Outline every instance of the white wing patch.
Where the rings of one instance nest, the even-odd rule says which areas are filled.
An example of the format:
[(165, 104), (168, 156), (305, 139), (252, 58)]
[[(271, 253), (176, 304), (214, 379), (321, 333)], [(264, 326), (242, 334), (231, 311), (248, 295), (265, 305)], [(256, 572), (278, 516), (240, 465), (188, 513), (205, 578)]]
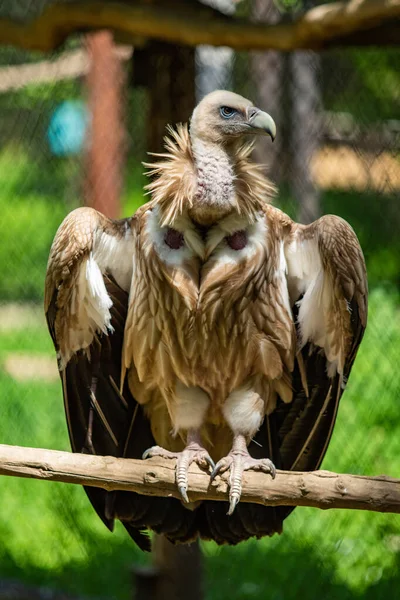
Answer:
[(88, 258), (84, 259), (77, 267), (74, 284), (72, 288), (69, 309), (68, 327), (64, 327), (63, 316), (60, 315), (61, 321), (60, 325), (64, 332), (60, 338), (59, 369), (63, 370), (73, 355), (80, 350), (87, 350), (92, 343), (96, 334), (102, 333), (107, 334), (113, 331), (111, 323), (111, 308), (113, 303), (105, 285), (103, 275), (106, 271), (113, 276), (118, 284), (125, 290), (129, 290), (132, 275), (133, 259), (133, 238), (131, 233), (128, 229), (126, 235), (121, 238), (102, 232), (98, 232), (94, 241), (93, 249)]
[(102, 272), (108, 271), (115, 279), (118, 285), (127, 292), (129, 290), (132, 277), (133, 263), (133, 238), (131, 230), (127, 229), (126, 233), (122, 238), (100, 231), (97, 233), (93, 249), (93, 257)]
[(89, 258), (86, 262), (86, 274), (87, 288), (81, 300), (86, 309), (87, 315), (90, 321), (94, 323), (95, 329), (105, 333), (109, 330), (112, 330), (110, 309), (112, 305), (112, 301), (105, 287), (103, 276), (97, 263), (91, 253)]
[(101, 271), (91, 252), (88, 259), (84, 260), (79, 266), (75, 284), (71, 292), (69, 326), (64, 328), (64, 322), (60, 324), (64, 331), (64, 336), (60, 339), (59, 370), (63, 370), (73, 355), (80, 350), (87, 350), (93, 341), (95, 333), (107, 333), (112, 331), (110, 310), (112, 305), (112, 301), (106, 289)]
[[(288, 286), (292, 304), (297, 301), (299, 306), (298, 321), (300, 329), (300, 349), (309, 341), (323, 349), (327, 358), (327, 370), (328, 376), (333, 377), (337, 372), (342, 374), (344, 359), (342, 355), (342, 344), (335, 343), (334, 336), (338, 337), (338, 332), (333, 331), (330, 325), (332, 314), (335, 309), (334, 304), (334, 291), (332, 283), (322, 264), (316, 239), (300, 240), (296, 237), (286, 248), (286, 257), (288, 269)], [(298, 299), (303, 293), (303, 297), (299, 302)]]

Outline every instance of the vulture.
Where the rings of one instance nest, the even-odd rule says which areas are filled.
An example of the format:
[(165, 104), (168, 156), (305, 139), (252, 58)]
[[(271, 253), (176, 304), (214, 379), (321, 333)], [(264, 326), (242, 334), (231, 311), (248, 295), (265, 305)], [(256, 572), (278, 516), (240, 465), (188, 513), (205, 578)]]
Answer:
[[(250, 160), (256, 135), (276, 136), (274, 119), (244, 98), (226, 90), (208, 94), (195, 108), (189, 124), (168, 129), (164, 150), (149, 167), (148, 201), (132, 217), (113, 221), (88, 206), (74, 210), (62, 221), (51, 247), (45, 286), (45, 313), (57, 355), (72, 451), (132, 458), (162, 457), (176, 460), (176, 483), (182, 499), (147, 497), (135, 493), (88, 488), (86, 493), (101, 519), (111, 529), (118, 518), (141, 549), (150, 550), (149, 529), (164, 535), (173, 542), (189, 542), (198, 537), (229, 544), (282, 532), (283, 519), (294, 509), (287, 507), (268, 507), (240, 502), (243, 471), (261, 471), (274, 477), (276, 469), (304, 471), (318, 469), (329, 444), (340, 401), (367, 323), (367, 285), (365, 263), (357, 237), (347, 221), (329, 214), (308, 225), (298, 224), (271, 204), (274, 189), (261, 167)], [(211, 478), (224, 471), (229, 473), (229, 502), (190, 502), (188, 491), (188, 466), (194, 462), (209, 472)]]

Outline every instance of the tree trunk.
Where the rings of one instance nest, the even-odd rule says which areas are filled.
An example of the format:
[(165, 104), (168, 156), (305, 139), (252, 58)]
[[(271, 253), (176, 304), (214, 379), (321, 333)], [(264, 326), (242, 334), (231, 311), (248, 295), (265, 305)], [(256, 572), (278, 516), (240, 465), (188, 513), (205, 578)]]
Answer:
[(143, 49), (135, 51), (133, 59), (134, 86), (145, 86), (148, 90), (147, 123), (147, 150), (153, 152), (163, 151), (163, 139), (166, 133), (167, 124), (174, 125), (178, 122), (186, 122), (192, 113), (195, 103), (195, 52), (193, 48), (178, 46), (164, 42), (152, 41)]
[(153, 557), (153, 563), (151, 567), (135, 569), (135, 593), (134, 600), (202, 600), (203, 596), (202, 578), (202, 556), (198, 541), (188, 545), (173, 545), (163, 536), (156, 535), (154, 540)]
[[(320, 80), (321, 73), (320, 58), (315, 52), (299, 50), (294, 52), (290, 55), (291, 85), (291, 153), (292, 160), (291, 177), (292, 192), (297, 202), (297, 218), (299, 222), (307, 224), (315, 220), (321, 215), (320, 194), (314, 183), (311, 170), (311, 161), (319, 146), (321, 129), (321, 105)], [(313, 7), (313, 0), (305, 0), (304, 11)]]
[[(258, 140), (254, 153), (255, 160), (262, 164), (266, 164), (269, 177), (277, 183), (282, 180), (284, 172), (284, 163), (282, 159), (283, 150), (284, 128), (284, 87), (283, 82), (285, 66), (284, 55), (280, 52), (272, 50), (271, 51), (251, 53), (251, 64), (253, 80), (257, 91), (255, 101), (256, 105), (271, 114), (277, 125), (277, 137), (272, 145), (270, 138), (263, 137)], [(258, 21), (273, 24), (280, 22), (281, 15), (273, 0), (253, 0), (252, 13), (254, 19)]]

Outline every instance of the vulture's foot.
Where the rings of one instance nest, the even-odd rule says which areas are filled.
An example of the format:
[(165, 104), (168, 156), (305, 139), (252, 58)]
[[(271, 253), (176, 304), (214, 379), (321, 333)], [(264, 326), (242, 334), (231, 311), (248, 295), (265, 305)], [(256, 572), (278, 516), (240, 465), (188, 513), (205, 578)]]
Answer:
[(260, 471), (270, 475), (274, 480), (276, 473), (276, 469), (271, 460), (267, 458), (261, 459), (255, 459), (250, 456), (246, 444), (235, 440), (232, 449), (227, 456), (221, 459), (215, 467), (211, 475), (211, 479), (215, 478), (217, 474), (220, 474), (230, 470), (229, 487), (229, 497), (230, 503), (227, 515), (232, 515), (236, 507), (240, 500), (242, 491), (242, 478), (243, 472), (247, 470)]
[(173, 452), (166, 450), (161, 447), (157, 446), (148, 449), (143, 455), (143, 459), (159, 456), (166, 458), (173, 458), (177, 459), (175, 475), (177, 486), (182, 498), (185, 503), (189, 503), (189, 499), (187, 494), (188, 482), (188, 470), (190, 465), (194, 462), (198, 464), (201, 469), (215, 468), (214, 462), (207, 451), (203, 448), (199, 442), (195, 441), (191, 441), (181, 452)]

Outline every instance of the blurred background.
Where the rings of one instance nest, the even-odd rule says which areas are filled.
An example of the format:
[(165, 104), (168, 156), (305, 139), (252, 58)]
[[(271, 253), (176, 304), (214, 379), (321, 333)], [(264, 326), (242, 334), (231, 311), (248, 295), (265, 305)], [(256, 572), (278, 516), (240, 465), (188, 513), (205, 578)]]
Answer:
[[(280, 188), (275, 203), (295, 219), (306, 223), (327, 212), (342, 216), (354, 227), (365, 253), (370, 285), (369, 325), (339, 411), (336, 429), (322, 468), (339, 472), (400, 477), (400, 378), (398, 374), (400, 347), (400, 50), (387, 48), (332, 49), (321, 52), (236, 52), (228, 48), (184, 47), (153, 40), (138, 48), (114, 43), (111, 33), (101, 32), (70, 37), (61, 50), (45, 54), (4, 46), (0, 50), (0, 443), (69, 450), (61, 391), (53, 348), (44, 320), (42, 304), (47, 255), (57, 228), (68, 211), (86, 202), (113, 217), (131, 215), (146, 199), (143, 194), (145, 152), (160, 150), (166, 123), (187, 120), (196, 102), (213, 89), (226, 88), (247, 96), (274, 117), (279, 131), (274, 144), (261, 140), (253, 154)], [(284, 535), (221, 549), (212, 543), (203, 543), (205, 599), (210, 600), (296, 600), (338, 599), (343, 600), (394, 598), (400, 583), (400, 516), (376, 513), (298, 508), (285, 522)], [(150, 561), (136, 549), (121, 526), (111, 535), (96, 516), (81, 487), (0, 477), (0, 599), (78, 599), (85, 598), (125, 600), (133, 598), (132, 566)], [(215, 0), (214, 8), (270, 23), (290, 21), (311, 5), (289, 0), (255, 0), (249, 1)], [(47, 2), (17, 1), (0, 4), (0, 16), (18, 20), (36, 17)]]

